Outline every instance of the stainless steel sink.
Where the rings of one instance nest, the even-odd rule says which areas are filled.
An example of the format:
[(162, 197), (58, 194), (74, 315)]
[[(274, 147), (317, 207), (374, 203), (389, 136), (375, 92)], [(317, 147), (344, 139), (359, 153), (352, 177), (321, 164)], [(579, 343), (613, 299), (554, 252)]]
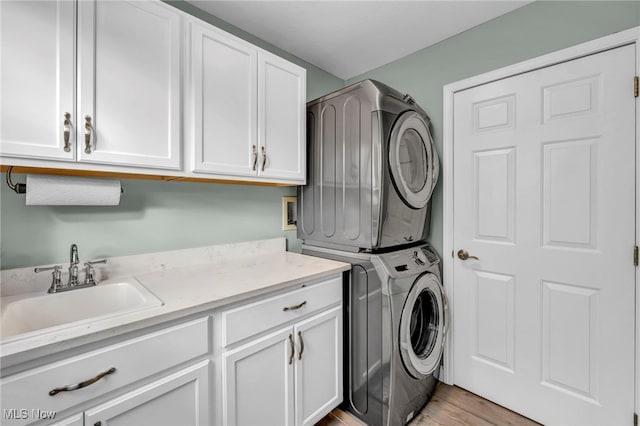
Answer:
[(33, 293), (4, 297), (0, 297), (0, 339), (2, 343), (80, 325), (87, 322), (107, 319), (155, 307), (161, 306), (163, 302), (154, 295), (134, 278), (110, 282), (104, 282), (92, 287), (73, 290), (61, 293), (50, 294), (46, 293)]

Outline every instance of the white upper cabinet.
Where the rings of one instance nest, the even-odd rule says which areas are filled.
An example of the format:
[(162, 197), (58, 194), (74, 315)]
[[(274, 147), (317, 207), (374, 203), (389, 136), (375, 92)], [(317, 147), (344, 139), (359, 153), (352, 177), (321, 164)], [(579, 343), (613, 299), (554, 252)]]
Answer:
[(258, 79), (259, 96), (258, 111), (260, 159), (259, 175), (266, 178), (279, 178), (294, 181), (304, 182), (305, 178), (306, 143), (305, 134), (306, 94), (306, 70), (279, 57), (261, 50), (258, 57)]
[(44, 0), (40, 1), (0, 0), (0, 157), (3, 164), (36, 167), (268, 182), (280, 184), (304, 184), (306, 177), (306, 70), (160, 1), (94, 0)]
[(35, 158), (49, 158), (71, 161), (75, 159), (75, 137), (72, 126), (75, 115), (75, 3), (67, 1), (16, 1), (0, 1), (0, 152), (3, 156)]
[(305, 145), (306, 70), (201, 21), (193, 19), (189, 24), (188, 37), (190, 50), (188, 95), (190, 99), (188, 110), (187, 134), (192, 152), (191, 171), (218, 175), (230, 175), (293, 183), (305, 183)]
[[(181, 56), (180, 51), (181, 13), (172, 7), (157, 1), (63, 1), (0, 1), (1, 36), (0, 109), (0, 147), (2, 156), (48, 160), (66, 160), (93, 163), (167, 169), (181, 169)], [(56, 167), (56, 164), (37, 163), (38, 166)]]
[(205, 173), (217, 173), (244, 176), (254, 174), (257, 131), (257, 49), (253, 46), (227, 34), (209, 25), (193, 20), (189, 25), (190, 49), (190, 84), (189, 89), (191, 119), (188, 125), (191, 132), (190, 138), (193, 148), (193, 171)]
[(80, 147), (78, 151), (79, 161), (171, 169), (180, 169), (181, 107), (180, 13), (176, 9), (160, 2), (143, 1), (79, 1), (78, 6), (79, 15), (78, 42), (79, 96), (77, 133)]

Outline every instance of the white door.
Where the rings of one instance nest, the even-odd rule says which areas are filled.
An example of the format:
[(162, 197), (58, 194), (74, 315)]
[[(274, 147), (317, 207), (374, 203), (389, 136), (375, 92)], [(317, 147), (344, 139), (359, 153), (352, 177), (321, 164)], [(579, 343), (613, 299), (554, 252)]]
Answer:
[(634, 268), (633, 264), (635, 197), (635, 100), (632, 89), (635, 64), (635, 46), (629, 45), (458, 92), (454, 97), (454, 247), (480, 259), (454, 260), (454, 383), (545, 424), (632, 424), (634, 401)]
[(287, 328), (263, 337), (236, 349), (227, 352), (222, 355), (223, 393), (223, 425), (245, 425), (286, 426), (294, 424), (294, 358), (295, 354), (293, 328)]
[(199, 363), (102, 404), (85, 412), (85, 425), (126, 426), (130, 425), (143, 426), (165, 426), (206, 425), (210, 424), (208, 407), (210, 403), (208, 395), (209, 383), (208, 379), (209, 375), (208, 370), (209, 360)]
[(78, 6), (79, 115), (76, 125), (79, 143), (78, 155), (79, 161), (86, 162), (172, 169), (180, 169), (181, 101), (180, 11), (160, 2), (119, 1), (79, 1)]
[(281, 58), (261, 50), (258, 57), (258, 85), (259, 89), (258, 104), (259, 152), (258, 175), (267, 178), (274, 178), (298, 181), (304, 184), (306, 173), (306, 141), (305, 136), (306, 124), (306, 70)]
[(193, 163), (192, 170), (196, 172), (250, 176), (257, 174), (258, 149), (257, 144), (257, 48), (245, 42), (203, 23), (194, 21), (189, 24), (190, 61), (189, 78), (190, 120), (186, 123), (193, 150)]
[(73, 130), (75, 114), (75, 1), (16, 1), (0, 1), (0, 155), (7, 156), (75, 160), (75, 136)]
[(294, 328), (294, 332), (297, 342), (297, 348), (295, 368), (295, 405), (296, 425), (313, 425), (327, 414), (342, 401), (343, 388), (342, 383), (342, 307), (337, 307), (297, 324)]

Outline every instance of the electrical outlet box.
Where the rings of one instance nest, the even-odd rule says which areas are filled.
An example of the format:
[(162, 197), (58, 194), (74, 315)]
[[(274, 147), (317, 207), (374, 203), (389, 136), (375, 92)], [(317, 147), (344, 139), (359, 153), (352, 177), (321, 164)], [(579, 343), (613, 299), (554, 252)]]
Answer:
[(297, 197), (293, 196), (286, 196), (282, 198), (282, 230), (296, 230), (297, 216)]

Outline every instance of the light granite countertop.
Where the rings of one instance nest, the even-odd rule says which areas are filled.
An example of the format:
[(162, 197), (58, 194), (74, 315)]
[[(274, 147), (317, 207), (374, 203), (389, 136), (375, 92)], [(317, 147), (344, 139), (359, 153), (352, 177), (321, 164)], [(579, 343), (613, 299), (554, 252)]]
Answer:
[[(123, 257), (109, 259), (107, 264), (99, 269), (98, 277), (105, 283), (134, 278), (163, 302), (162, 306), (150, 308), (127, 314), (95, 320), (87, 320), (57, 329), (53, 332), (41, 332), (9, 337), (0, 341), (0, 363), (5, 367), (147, 327), (216, 308), (256, 296), (296, 286), (311, 281), (323, 279), (350, 269), (350, 264), (285, 251), (285, 238)], [(32, 267), (0, 272), (2, 296), (13, 296), (30, 291), (46, 292), (48, 281), (34, 275)]]

